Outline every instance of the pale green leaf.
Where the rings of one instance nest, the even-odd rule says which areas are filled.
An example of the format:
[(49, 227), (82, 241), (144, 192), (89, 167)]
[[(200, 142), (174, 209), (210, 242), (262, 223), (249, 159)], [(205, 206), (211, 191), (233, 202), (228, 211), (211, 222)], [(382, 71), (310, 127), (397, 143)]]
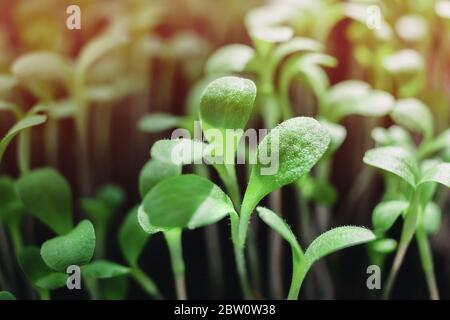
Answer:
[(156, 133), (171, 129), (179, 126), (182, 121), (182, 118), (168, 113), (154, 113), (143, 116), (139, 121), (138, 126), (139, 130), (144, 132), (151, 133)]
[(181, 138), (182, 139), (160, 140), (154, 143), (150, 152), (152, 158), (164, 163), (171, 163), (175, 165), (199, 164), (202, 163), (202, 159), (211, 152), (211, 147), (204, 143), (203, 142), (189, 139)]
[(133, 208), (126, 217), (119, 230), (118, 238), (119, 240), (119, 244), (122, 254), (128, 263), (129, 265), (133, 266), (137, 265), (139, 257), (147, 242), (149, 238), (149, 234), (143, 231), (139, 224), (138, 219), (138, 208)]
[(332, 229), (324, 233), (315, 239), (309, 246), (305, 253), (305, 257), (306, 263), (310, 266), (316, 261), (324, 257), (325, 256), (345, 248), (369, 242), (375, 240), (375, 236), (372, 231), (365, 228), (353, 226), (345, 226)]
[(436, 182), (441, 184), (447, 187), (448, 188), (450, 188), (450, 163), (441, 163), (431, 168), (425, 172), (422, 178), (419, 183), (420, 184), (430, 182)]
[(165, 179), (176, 175), (180, 175), (182, 171), (181, 166), (172, 163), (166, 162), (162, 162), (156, 159), (151, 159), (145, 164), (140, 173), (139, 180), (139, 189), (141, 198), (144, 198), (147, 193), (159, 182)]
[(372, 222), (375, 230), (384, 232), (390, 229), (397, 219), (399, 217), (406, 211), (409, 206), (409, 202), (405, 201), (397, 200), (382, 202), (376, 206), (373, 212), (372, 217)]
[(398, 124), (403, 126), (410, 130), (421, 133), (430, 138), (433, 134), (433, 118), (432, 114), (427, 106), (419, 100), (411, 98), (409, 99), (404, 99), (397, 101), (391, 114), (392, 119)]
[(246, 45), (238, 44), (231, 44), (218, 49), (218, 50), (211, 55), (206, 63), (205, 70), (206, 74), (221, 74), (240, 73), (246, 70), (248, 63), (253, 59), (255, 54), (254, 49)]
[(15, 124), (8, 132), (0, 141), (0, 164), (3, 157), (4, 152), (5, 152), (7, 147), (14, 137), (22, 131), (41, 124), (47, 120), (47, 117), (43, 115), (29, 115), (24, 118)]
[(130, 268), (115, 263), (110, 261), (104, 260), (98, 260), (86, 265), (81, 267), (82, 274), (87, 277), (93, 279), (106, 279), (113, 278), (125, 275), (130, 273)]
[(410, 184), (414, 189), (416, 186), (416, 181), (418, 173), (418, 167), (413, 155), (408, 151), (401, 147), (393, 147), (389, 146), (387, 147), (383, 147), (372, 149), (366, 152), (363, 159), (364, 163), (369, 165), (392, 173), (398, 176)]
[(233, 204), (227, 195), (218, 187), (210, 181), (197, 175), (182, 175), (169, 178), (157, 184), (146, 196), (143, 201), (143, 211), (146, 213), (151, 224), (159, 228), (186, 228), (193, 229), (215, 223), (234, 211)]
[(428, 235), (429, 234), (434, 234), (439, 231), (440, 225), (441, 227), (442, 215), (441, 210), (439, 206), (435, 203), (431, 202), (426, 205), (426, 206), (424, 210), (423, 217), (423, 221), (422, 223), (424, 228)]

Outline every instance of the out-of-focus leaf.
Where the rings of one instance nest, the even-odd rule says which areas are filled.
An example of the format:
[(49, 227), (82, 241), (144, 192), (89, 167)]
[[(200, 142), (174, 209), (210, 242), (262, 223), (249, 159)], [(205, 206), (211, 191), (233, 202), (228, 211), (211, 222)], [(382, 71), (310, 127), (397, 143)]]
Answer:
[(180, 139), (164, 140), (160, 140), (154, 143), (151, 149), (151, 157), (161, 162), (170, 163), (177, 165), (197, 164), (202, 163), (202, 159), (211, 152), (211, 147), (200, 141), (199, 141), (182, 138)]
[(93, 279), (107, 279), (122, 276), (130, 273), (130, 268), (115, 263), (110, 261), (104, 260), (98, 260), (86, 265), (81, 267), (82, 274), (87, 277)]
[(238, 44), (232, 44), (220, 48), (215, 52), (209, 58), (206, 64), (205, 69), (206, 74), (212, 74), (221, 75), (235, 73), (240, 73), (246, 70), (248, 63), (253, 59), (255, 54), (254, 49), (246, 45)]
[(165, 179), (176, 175), (180, 175), (182, 171), (181, 166), (171, 163), (167, 162), (163, 162), (156, 159), (151, 159), (145, 164), (140, 173), (139, 180), (139, 189), (141, 198), (144, 198), (148, 191), (152, 189), (156, 184)]
[(136, 207), (131, 210), (126, 217), (119, 230), (119, 243), (122, 254), (127, 261), (130, 266), (134, 266), (137, 265), (139, 257), (147, 242), (149, 238), (149, 234), (143, 231), (141, 226), (139, 225), (138, 216), (138, 208)]
[(436, 182), (441, 184), (447, 187), (448, 188), (450, 188), (450, 163), (441, 163), (430, 169), (425, 172), (422, 178), (419, 183), (420, 184), (426, 183), (429, 182)]
[(397, 101), (393, 110), (391, 114), (392, 119), (398, 124), (404, 126), (409, 129), (413, 131), (421, 133), (427, 137), (431, 137), (433, 133), (433, 118), (431, 113), (427, 106), (419, 100), (411, 98), (412, 99), (404, 99)]
[(389, 230), (400, 215), (406, 211), (409, 206), (409, 202), (397, 200), (382, 202), (376, 206), (373, 212), (372, 217), (372, 221), (375, 231), (381, 231), (383, 232)]
[(427, 234), (435, 234), (439, 229), (441, 225), (442, 215), (440, 207), (435, 203), (433, 202), (429, 202), (426, 206), (424, 210), (423, 217), (423, 226)]
[(0, 300), (6, 301), (7, 300), (16, 300), (16, 297), (11, 293), (7, 291), (0, 291)]
[(144, 116), (139, 120), (138, 125), (139, 130), (149, 133), (156, 133), (164, 131), (179, 126), (183, 118), (166, 113), (153, 113)]

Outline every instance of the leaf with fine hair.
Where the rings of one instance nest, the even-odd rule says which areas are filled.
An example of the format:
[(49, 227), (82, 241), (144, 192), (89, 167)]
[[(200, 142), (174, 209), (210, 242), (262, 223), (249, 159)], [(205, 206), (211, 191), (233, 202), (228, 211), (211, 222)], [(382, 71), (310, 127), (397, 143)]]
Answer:
[(431, 137), (433, 134), (433, 117), (431, 112), (427, 106), (424, 103), (417, 99), (409, 98), (411, 99), (404, 99), (397, 101), (395, 105), (391, 114), (392, 119), (398, 124), (403, 126), (410, 130), (421, 133), (426, 137)]
[[(231, 76), (227, 76), (215, 80), (206, 87), (201, 100), (200, 111), (200, 115), (201, 125), (207, 140), (214, 146), (215, 150), (221, 154), (225, 149), (223, 148), (228, 145), (226, 139), (229, 135), (226, 133), (230, 131), (236, 132), (245, 128), (253, 109), (253, 104), (256, 97), (256, 85), (250, 80)], [(240, 137), (238, 136), (232, 136), (236, 139), (232, 146), (236, 147)], [(223, 141), (216, 141), (216, 133), (220, 133)], [(234, 155), (235, 149), (225, 151), (230, 152)]]
[(440, 183), (448, 188), (450, 188), (450, 163), (441, 163), (431, 168), (424, 173), (421, 180), (420, 180), (419, 184), (430, 182)]
[[(326, 128), (314, 119), (307, 117), (296, 117), (283, 122), (272, 130), (261, 142), (258, 147), (258, 162), (253, 166), (247, 189), (244, 197), (243, 206), (246, 215), (250, 215), (253, 210), (262, 198), (271, 192), (283, 186), (294, 182), (302, 176), (310, 171), (313, 166), (321, 159), (328, 147), (330, 142), (330, 136)], [(271, 165), (277, 165), (277, 168), (270, 168), (265, 168), (260, 160), (270, 157), (276, 161)], [(271, 170), (275, 169), (275, 173)]]
[(48, 240), (41, 245), (41, 256), (45, 263), (51, 268), (57, 271), (66, 272), (67, 267), (71, 265), (76, 265), (81, 266), (89, 263), (94, 253), (96, 240), (94, 228), (91, 222), (87, 220), (83, 220), (71, 231), (65, 235)]
[(372, 221), (375, 231), (379, 231), (383, 232), (389, 230), (397, 219), (399, 217), (406, 211), (409, 206), (409, 202), (405, 201), (397, 200), (382, 202), (376, 206), (373, 212), (372, 217)]
[(240, 73), (245, 71), (250, 61), (254, 58), (255, 54), (254, 49), (246, 45), (240, 44), (232, 44), (220, 48), (211, 55), (206, 63), (205, 68), (205, 74), (213, 74), (220, 75), (234, 73)]
[(129, 274), (130, 270), (129, 268), (110, 261), (104, 260), (98, 260), (86, 265), (81, 267), (82, 274), (87, 277), (93, 279), (108, 279), (117, 277)]
[(58, 234), (63, 234), (69, 232), (72, 228), (72, 194), (69, 184), (63, 176), (53, 169), (49, 168), (44, 168), (32, 171), (22, 176), (17, 182), (17, 189), (20, 197), (25, 207), (30, 213), (48, 226)]
[(377, 168), (393, 173), (407, 182), (415, 189), (419, 169), (413, 155), (407, 150), (401, 147), (389, 146), (387, 147), (374, 148), (366, 152), (363, 159), (364, 163)]
[(144, 198), (147, 193), (158, 183), (163, 180), (167, 178), (181, 174), (182, 170), (181, 166), (171, 163), (167, 162), (163, 162), (156, 159), (151, 159), (145, 164), (140, 173), (139, 180), (139, 189), (141, 198)]
[(177, 176), (166, 179), (157, 184), (146, 196), (143, 201), (142, 206), (143, 211), (152, 225), (158, 228), (170, 229), (175, 228), (186, 228), (193, 229), (215, 223), (223, 218), (234, 210), (233, 204), (227, 195), (218, 187), (210, 181), (200, 176), (190, 174), (186, 175)]
[(262, 207), (257, 207), (258, 215), (267, 225), (273, 229), (287, 241), (290, 245), (294, 256), (297, 256), (297, 258), (303, 257), (303, 253), (299, 244), (294, 234), (289, 226), (282, 218), (272, 211), (266, 208)]
[(147, 242), (149, 238), (149, 234), (143, 231), (139, 223), (138, 218), (138, 208), (136, 207), (129, 212), (121, 226), (119, 230), (118, 236), (120, 249), (125, 259), (130, 266), (136, 266), (138, 262), (139, 257)]
[(158, 133), (169, 129), (174, 128), (179, 126), (183, 119), (182, 117), (175, 116), (171, 114), (167, 113), (153, 113), (144, 116), (139, 119), (138, 126), (139, 130), (143, 132), (150, 133)]
[(345, 248), (369, 242), (375, 240), (375, 236), (372, 231), (365, 228), (353, 226), (346, 226), (342, 227), (338, 227), (330, 230), (317, 237), (309, 246), (304, 255), (307, 265), (310, 266), (316, 261), (324, 257), (325, 256)]
[(43, 115), (28, 115), (15, 124), (0, 141), (0, 164), (7, 147), (14, 137), (22, 131), (41, 124), (47, 121), (47, 117)]

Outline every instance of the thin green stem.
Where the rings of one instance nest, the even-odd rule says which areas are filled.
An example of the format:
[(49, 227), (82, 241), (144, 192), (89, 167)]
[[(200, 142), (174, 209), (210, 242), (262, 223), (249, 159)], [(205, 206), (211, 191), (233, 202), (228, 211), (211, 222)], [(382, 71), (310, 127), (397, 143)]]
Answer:
[(49, 164), (54, 167), (57, 167), (58, 161), (58, 120), (49, 117), (46, 124), (44, 133), (45, 137), (45, 141), (46, 159)]
[(306, 264), (303, 253), (297, 251), (292, 248), (292, 276), (291, 283), (287, 299), (290, 300), (297, 300), (304, 279), (309, 268)]
[(433, 259), (431, 250), (428, 238), (426, 233), (422, 226), (419, 226), (416, 232), (416, 237), (418, 244), (421, 261), (422, 267), (425, 274), (426, 280), (430, 295), (430, 299), (435, 300), (439, 300), (439, 293), (436, 280), (434, 269)]
[(419, 202), (420, 198), (419, 192), (417, 189), (414, 193), (413, 198), (408, 209), (403, 227), (402, 229), (400, 241), (395, 258), (384, 287), (383, 299), (389, 299), (396, 277), (404, 259), (407, 250), (416, 230), (417, 219), (419, 214), (420, 206)]
[(158, 300), (163, 299), (163, 298), (158, 288), (151, 278), (144, 273), (140, 268), (139, 266), (133, 266), (131, 269), (131, 275), (146, 293)]
[(38, 291), (39, 296), (41, 300), (50, 300), (51, 298), (49, 290), (41, 289), (36, 290)]
[(187, 298), (185, 280), (185, 267), (182, 250), (182, 230), (178, 229), (176, 229), (163, 232), (168, 246), (171, 259), (172, 269), (176, 286), (177, 300), (186, 300)]
[(19, 135), (18, 142), (17, 155), (19, 170), (22, 176), (30, 171), (30, 151), (31, 153), (30, 142), (31, 137), (30, 133), (30, 129), (24, 129)]
[(239, 278), (242, 291), (245, 299), (247, 300), (252, 298), (252, 296), (250, 286), (248, 279), (247, 270), (245, 261), (244, 248), (236, 245), (234, 247), (234, 252), (237, 268)]

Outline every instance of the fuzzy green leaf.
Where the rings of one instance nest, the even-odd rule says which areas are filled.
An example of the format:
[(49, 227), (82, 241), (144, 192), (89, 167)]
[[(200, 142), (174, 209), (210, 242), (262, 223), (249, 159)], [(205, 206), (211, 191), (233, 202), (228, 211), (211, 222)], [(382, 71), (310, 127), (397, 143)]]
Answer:
[(403, 126), (410, 130), (421, 133), (427, 137), (431, 137), (433, 134), (433, 117), (428, 107), (423, 103), (419, 100), (411, 98), (397, 101), (393, 110), (391, 114), (392, 119), (398, 124)]
[(353, 246), (369, 242), (376, 238), (372, 231), (365, 228), (353, 226), (345, 226), (332, 229), (324, 233), (315, 239), (309, 246), (305, 253), (305, 257), (306, 263), (310, 266), (316, 261), (331, 253)]
[(303, 256), (303, 253), (299, 244), (294, 234), (289, 226), (282, 218), (272, 211), (266, 208), (262, 207), (257, 207), (257, 209), (259, 216), (267, 225), (273, 229), (285, 239), (290, 245), (293, 251), (299, 256)]
[(147, 242), (149, 238), (149, 234), (143, 231), (138, 221), (138, 208), (133, 208), (128, 214), (125, 219), (120, 228), (118, 237), (119, 241), (119, 244), (122, 254), (128, 263), (129, 265), (133, 266), (137, 265), (139, 257)]
[[(287, 120), (276, 127), (261, 141), (258, 147), (258, 163), (253, 166), (248, 186), (244, 196), (243, 207), (246, 214), (250, 214), (262, 198), (271, 192), (285, 185), (292, 183), (311, 170), (312, 167), (321, 159), (328, 147), (330, 142), (330, 137), (326, 128), (319, 124), (316, 120), (306, 117), (298, 117)], [(263, 164), (262, 160), (269, 157), (273, 160), (272, 167)]]
[(164, 131), (179, 126), (183, 119), (183, 118), (167, 113), (152, 113), (144, 116), (139, 120), (138, 125), (139, 130), (144, 132), (151, 133), (156, 133)]
[(414, 189), (416, 186), (416, 179), (418, 172), (417, 164), (412, 154), (402, 147), (383, 147), (372, 149), (366, 152), (363, 161), (369, 165), (392, 173), (407, 181)]
[(87, 220), (83, 220), (71, 231), (68, 234), (45, 241), (41, 248), (41, 255), (45, 263), (50, 267), (56, 271), (65, 272), (68, 266), (73, 265), (81, 266), (89, 263), (93, 255), (95, 248), (95, 233), (94, 228), (91, 222)]
[(47, 120), (47, 117), (43, 115), (29, 115), (24, 118), (15, 124), (0, 141), (0, 164), (7, 147), (14, 137), (22, 131), (41, 124)]
[(172, 228), (186, 228), (193, 229), (214, 223), (222, 219), (234, 210), (232, 202), (226, 194), (218, 187), (210, 181), (197, 175), (182, 175), (169, 178), (157, 184), (146, 196), (143, 201), (143, 209), (152, 225), (161, 228), (171, 229)]
[(145, 164), (140, 173), (139, 180), (139, 189), (141, 197), (142, 198), (146, 197), (145, 196), (156, 184), (165, 179), (173, 176), (180, 175), (182, 171), (181, 166), (167, 162), (162, 162), (156, 159), (151, 159)]
[(57, 233), (62, 234), (69, 232), (72, 228), (72, 196), (70, 187), (65, 178), (53, 169), (49, 168), (35, 170), (22, 176), (17, 183), (18, 192), (23, 203), (27, 210), (37, 218), (47, 225)]
[[(234, 155), (240, 136), (238, 130), (242, 130), (246, 125), (251, 114), (256, 96), (256, 86), (252, 81), (241, 78), (228, 76), (220, 78), (210, 83), (206, 88), (201, 99), (200, 112), (200, 117), (202, 128), (208, 141), (213, 144), (217, 155), (222, 155), (225, 150), (231, 154), (225, 153), (226, 156)], [(228, 136), (227, 131), (235, 132), (239, 135), (230, 137), (236, 139), (233, 144), (234, 150), (226, 150)], [(216, 136), (221, 134), (221, 140)]]
[(374, 210), (372, 217), (372, 222), (375, 230), (383, 232), (389, 230), (397, 219), (409, 206), (409, 202), (397, 200), (392, 200), (394, 201), (389, 201), (383, 202), (377, 205)]
[(217, 51), (212, 54), (206, 63), (205, 70), (206, 74), (222, 74), (239, 73), (244, 72), (249, 62), (253, 59), (255, 54), (254, 49), (246, 45), (238, 44), (231, 44), (218, 49)]
[(425, 172), (419, 184), (430, 182), (436, 182), (441, 184), (447, 187), (448, 188), (450, 188), (450, 163), (441, 163), (431, 168)]
[(105, 260), (98, 260), (88, 264), (81, 267), (82, 274), (87, 277), (93, 279), (106, 279), (113, 278), (128, 274), (130, 273), (130, 268)]

